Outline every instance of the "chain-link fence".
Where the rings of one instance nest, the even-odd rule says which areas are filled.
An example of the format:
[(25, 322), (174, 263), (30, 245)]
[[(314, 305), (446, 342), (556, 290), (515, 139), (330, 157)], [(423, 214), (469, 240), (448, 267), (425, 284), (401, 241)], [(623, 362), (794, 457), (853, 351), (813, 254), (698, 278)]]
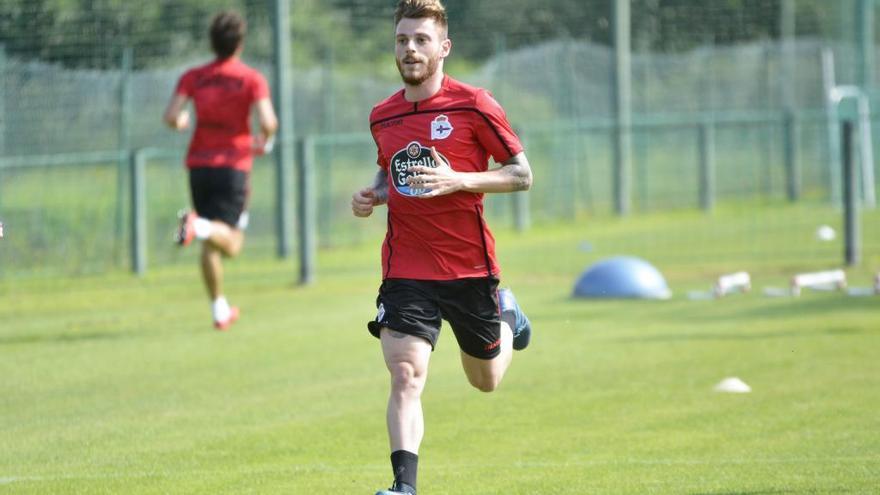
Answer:
[[(715, 257), (707, 238), (731, 237), (727, 255), (742, 253), (782, 262), (796, 256), (839, 265), (842, 249), (839, 243), (770, 242), (775, 237), (809, 238), (820, 222), (841, 229), (838, 124), (826, 100), (834, 85), (854, 84), (873, 96), (876, 73), (874, 6), (872, 1), (763, 0), (711, 1), (631, 0), (632, 158), (628, 192), (632, 216), (675, 210), (722, 211), (748, 220), (734, 233), (726, 221), (677, 234), (692, 237), (693, 259)], [(142, 148), (165, 150), (146, 162), (146, 245), (149, 264), (173, 263), (181, 256), (169, 242), (177, 210), (189, 202), (181, 159), (189, 136), (170, 132), (161, 124), (161, 113), (182, 70), (210, 58), (205, 33), (212, 12), (231, 6), (245, 13), (250, 26), (244, 59), (271, 77), (271, 2), (199, 0), (138, 5), (108, 1), (73, 2), (76, 15), (54, 11), (48, 2), (9, 0), (0, 9), (0, 220), (6, 224), (6, 237), (0, 245), (0, 276), (95, 272), (127, 267), (131, 258), (131, 153)], [(615, 215), (616, 173), (615, 54), (612, 29), (615, 0), (536, 2), (479, 2), (447, 1), (454, 49), (446, 68), (455, 78), (491, 89), (525, 142), (536, 180), (528, 196), (502, 195), (488, 198), (488, 215), (496, 228), (556, 221), (582, 222), (585, 217)], [(356, 220), (347, 206), (352, 191), (372, 180), (375, 152), (366, 124), (371, 106), (401, 87), (392, 62), (392, 1), (292, 1), (294, 131), (298, 138), (309, 138), (318, 240), (323, 247), (373, 241), (384, 226), (382, 219)], [(275, 252), (275, 172), (268, 158), (255, 162), (249, 256), (272, 256)], [(647, 232), (618, 239), (607, 249), (635, 253), (649, 251), (664, 240)], [(880, 237), (872, 227), (878, 215), (866, 209), (863, 248), (870, 269), (877, 269)], [(773, 216), (777, 207), (787, 210), (784, 217)]]

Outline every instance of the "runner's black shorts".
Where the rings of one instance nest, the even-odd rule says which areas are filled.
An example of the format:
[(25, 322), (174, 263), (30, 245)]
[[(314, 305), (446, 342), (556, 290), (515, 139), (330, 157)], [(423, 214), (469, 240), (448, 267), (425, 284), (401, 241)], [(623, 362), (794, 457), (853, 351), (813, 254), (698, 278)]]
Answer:
[(245, 212), (249, 194), (249, 173), (228, 167), (198, 167), (189, 169), (190, 190), (194, 208), (198, 216), (211, 220), (218, 220), (234, 228), (244, 228), (243, 222), (246, 218)]
[(500, 310), (497, 291), (499, 280), (494, 277), (483, 277), (443, 281), (400, 279), (385, 279), (380, 287), (376, 303), (378, 310), (376, 319), (368, 323), (367, 327), (371, 334), (378, 338), (382, 327), (427, 340), (434, 349), (440, 332), (441, 320), (445, 320), (450, 324), (460, 348), (464, 353), (479, 359), (492, 359), (500, 353)]

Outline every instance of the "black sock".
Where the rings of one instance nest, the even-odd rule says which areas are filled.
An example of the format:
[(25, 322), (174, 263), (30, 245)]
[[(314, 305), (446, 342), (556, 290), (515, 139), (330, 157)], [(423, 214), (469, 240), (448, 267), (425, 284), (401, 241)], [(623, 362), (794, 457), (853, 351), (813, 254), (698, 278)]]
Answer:
[(394, 477), (395, 482), (400, 482), (405, 483), (415, 490), (416, 484), (418, 461), (418, 455), (408, 451), (403, 450), (399, 450), (391, 453), (391, 460)]

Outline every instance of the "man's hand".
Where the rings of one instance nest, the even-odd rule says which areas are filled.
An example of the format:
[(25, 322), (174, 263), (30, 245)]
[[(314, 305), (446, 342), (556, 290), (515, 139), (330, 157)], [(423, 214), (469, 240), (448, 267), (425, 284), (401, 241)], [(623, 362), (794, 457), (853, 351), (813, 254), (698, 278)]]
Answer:
[(182, 132), (188, 129), (190, 125), (190, 113), (186, 108), (189, 97), (178, 93), (173, 95), (167, 106), (163, 115), (163, 121), (172, 129)]
[(431, 155), (438, 167), (412, 166), (408, 170), (414, 174), (407, 179), (408, 185), (415, 188), (423, 188), (429, 191), (417, 196), (419, 198), (429, 198), (453, 193), (464, 189), (464, 175), (453, 170), (449, 164), (440, 156), (435, 147), (431, 147)]
[(252, 143), (252, 151), (254, 155), (260, 156), (270, 154), (274, 148), (274, 144), (275, 140), (273, 136), (266, 137), (265, 135), (261, 134), (254, 137)]
[(183, 110), (178, 115), (176, 119), (176, 129), (182, 132), (188, 130), (190, 123), (191, 118), (190, 117), (190, 112), (187, 110)]
[(358, 191), (353, 194), (351, 205), (353, 213), (356, 217), (369, 217), (372, 213), (374, 208), (379, 202), (375, 192), (373, 188), (369, 187)]

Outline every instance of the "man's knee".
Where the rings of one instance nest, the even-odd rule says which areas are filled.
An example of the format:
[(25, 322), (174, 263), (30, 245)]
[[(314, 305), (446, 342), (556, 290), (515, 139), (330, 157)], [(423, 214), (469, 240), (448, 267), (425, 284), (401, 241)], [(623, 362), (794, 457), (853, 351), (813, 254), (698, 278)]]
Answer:
[(224, 254), (229, 258), (235, 257), (239, 255), (242, 249), (243, 244), (240, 240), (236, 242), (232, 242)]
[(398, 393), (406, 395), (419, 395), (424, 385), (424, 373), (420, 372), (412, 363), (406, 362), (400, 362), (389, 366), (389, 371), (391, 375), (392, 385), (392, 390)]
[(468, 379), (471, 385), (478, 390), (485, 393), (489, 393), (495, 391), (498, 387), (501, 381), (501, 377), (490, 374), (481, 374), (478, 376), (474, 376), (468, 375)]
[(205, 245), (223, 256), (227, 258), (233, 258), (239, 255), (242, 250), (244, 241), (244, 237), (242, 232), (235, 230), (230, 230), (228, 233), (219, 238), (213, 238), (206, 240)]

